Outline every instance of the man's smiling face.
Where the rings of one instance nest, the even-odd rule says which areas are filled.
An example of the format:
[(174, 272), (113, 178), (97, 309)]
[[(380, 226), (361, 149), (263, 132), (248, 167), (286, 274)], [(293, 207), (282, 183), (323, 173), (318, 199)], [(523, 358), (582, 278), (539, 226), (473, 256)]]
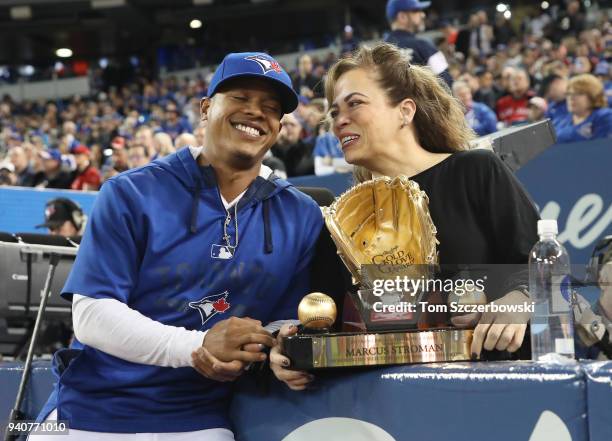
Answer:
[(205, 98), (202, 102), (202, 113), (207, 121), (206, 142), (207, 149), (214, 150), (214, 154), (220, 159), (236, 168), (250, 168), (255, 163), (261, 160), (267, 151), (277, 139), (281, 125), (282, 109), (279, 94), (267, 79), (243, 77), (229, 81), (221, 86), (212, 98)]

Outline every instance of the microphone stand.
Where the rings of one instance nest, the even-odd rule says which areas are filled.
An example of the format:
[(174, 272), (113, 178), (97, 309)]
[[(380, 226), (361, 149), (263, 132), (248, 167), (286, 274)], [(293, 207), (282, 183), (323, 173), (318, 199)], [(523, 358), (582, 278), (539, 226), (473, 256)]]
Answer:
[(32, 252), (39, 251), (50, 253), (49, 267), (44, 286), (31, 338), (23, 371), (14, 405), (10, 413), (6, 428), (4, 437), (5, 441), (16, 441), (20, 434), (20, 432), (10, 430), (11, 423), (15, 424), (24, 418), (24, 413), (20, 410), (26, 388), (30, 375), (34, 352), (44, 313), (51, 291), (52, 284), (56, 269), (62, 255), (76, 255), (78, 248), (71, 247), (26, 243), (20, 240), (20, 243), (0, 242), (4, 246), (17, 247), (27, 252)]

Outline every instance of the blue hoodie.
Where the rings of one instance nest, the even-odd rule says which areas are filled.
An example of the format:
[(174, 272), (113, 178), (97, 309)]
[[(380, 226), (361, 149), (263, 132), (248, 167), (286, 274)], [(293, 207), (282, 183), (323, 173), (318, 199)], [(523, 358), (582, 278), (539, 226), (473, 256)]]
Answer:
[[(156, 321), (192, 330), (205, 330), (231, 316), (246, 316), (266, 322), (295, 317), (298, 303), (309, 289), (309, 267), (316, 241), (323, 224), (320, 209), (312, 199), (281, 179), (256, 177), (238, 204), (239, 245), (231, 259), (218, 258), (217, 245), (223, 244), (223, 226), (226, 215), (212, 167), (199, 167), (187, 147), (176, 153), (110, 179), (99, 193), (75, 263), (62, 293), (68, 300), (75, 293), (98, 299), (116, 299)], [(169, 368), (131, 363), (85, 345), (61, 375), (57, 390), (58, 420), (67, 420), (69, 428), (105, 432), (178, 432), (230, 427), (227, 414), (231, 385), (206, 379), (190, 367)], [(228, 234), (235, 239), (233, 215)]]

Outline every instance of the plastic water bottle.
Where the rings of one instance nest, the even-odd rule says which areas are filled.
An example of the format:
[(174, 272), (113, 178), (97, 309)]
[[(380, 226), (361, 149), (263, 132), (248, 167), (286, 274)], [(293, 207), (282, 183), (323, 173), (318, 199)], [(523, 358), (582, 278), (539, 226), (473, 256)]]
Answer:
[(556, 220), (539, 220), (537, 226), (540, 239), (531, 250), (529, 258), (529, 292), (534, 305), (534, 311), (531, 318), (531, 338), (532, 360), (539, 361), (553, 361), (561, 356), (574, 359), (574, 339), (573, 316), (571, 312), (571, 294), (569, 254), (556, 238), (558, 230)]

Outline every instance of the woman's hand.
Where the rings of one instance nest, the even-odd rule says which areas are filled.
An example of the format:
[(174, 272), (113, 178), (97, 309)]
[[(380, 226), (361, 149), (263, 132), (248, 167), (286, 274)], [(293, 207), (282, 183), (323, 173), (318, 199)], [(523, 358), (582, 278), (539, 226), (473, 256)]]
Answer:
[(290, 365), (290, 360), (280, 352), (280, 346), (281, 338), (292, 335), (297, 334), (297, 326), (286, 324), (281, 327), (277, 339), (277, 344), (271, 349), (270, 356), (270, 366), (276, 377), (281, 381), (287, 384), (288, 387), (293, 390), (304, 390), (307, 386), (314, 378), (311, 374), (303, 371), (296, 371), (287, 369)]
[[(489, 351), (495, 349), (501, 351), (506, 350), (513, 353), (519, 349), (524, 339), (526, 328), (530, 318), (530, 312), (484, 312), (480, 318), (477, 326), (474, 331), (471, 349), (473, 359), (478, 359), (483, 348)], [(519, 291), (512, 291), (501, 298), (491, 303), (509, 305), (519, 305), (530, 300), (525, 294)]]

